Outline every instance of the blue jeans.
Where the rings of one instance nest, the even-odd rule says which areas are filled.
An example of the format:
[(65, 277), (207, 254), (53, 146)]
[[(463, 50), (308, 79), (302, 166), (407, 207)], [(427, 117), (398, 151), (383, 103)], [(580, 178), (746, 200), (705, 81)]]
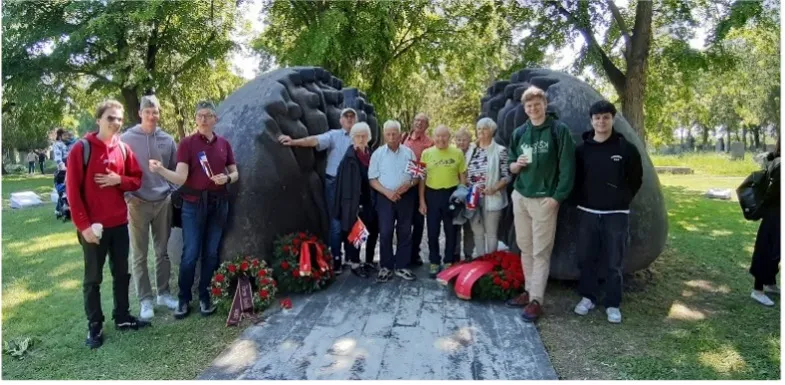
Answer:
[(329, 218), (329, 244), (333, 258), (333, 266), (336, 267), (340, 265), (342, 260), (342, 243), (344, 243), (341, 230), (341, 223), (339, 219), (333, 218), (329, 214), (329, 207), (332, 203), (334, 198), (336, 187), (337, 178), (328, 175), (325, 178), (325, 193), (326, 205)]
[(200, 280), (198, 286), (199, 297), (200, 301), (209, 301), (210, 295), (208, 288), (212, 277), (219, 264), (219, 257), (218, 253), (221, 240), (228, 216), (228, 201), (220, 200), (205, 204), (183, 201), (181, 213), (183, 240), (183, 252), (179, 275), (179, 299), (181, 303), (189, 303), (192, 298), (191, 288), (193, 284), (197, 260), (202, 257)]

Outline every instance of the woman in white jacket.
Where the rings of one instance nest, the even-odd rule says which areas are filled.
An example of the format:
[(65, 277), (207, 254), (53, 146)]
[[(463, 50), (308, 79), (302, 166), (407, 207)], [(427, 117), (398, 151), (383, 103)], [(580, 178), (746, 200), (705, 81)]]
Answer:
[(497, 126), (493, 120), (487, 117), (479, 120), (476, 125), (477, 142), (469, 148), (466, 154), (466, 159), (468, 166), (468, 183), (478, 188), (481, 194), (477, 211), (471, 219), (471, 226), (474, 237), (477, 255), (483, 255), (497, 251), (498, 242), (498, 227), (503, 211), (509, 202), (506, 186), (512, 179), (509, 168), (507, 148), (496, 143), (493, 139)]

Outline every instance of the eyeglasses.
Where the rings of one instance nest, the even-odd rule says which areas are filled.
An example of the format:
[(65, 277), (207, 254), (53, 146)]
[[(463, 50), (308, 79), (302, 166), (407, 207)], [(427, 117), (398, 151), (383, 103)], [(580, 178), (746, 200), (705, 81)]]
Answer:
[(196, 117), (197, 120), (202, 119), (202, 120), (206, 120), (212, 118), (216, 117), (215, 116), (214, 114), (197, 114)]

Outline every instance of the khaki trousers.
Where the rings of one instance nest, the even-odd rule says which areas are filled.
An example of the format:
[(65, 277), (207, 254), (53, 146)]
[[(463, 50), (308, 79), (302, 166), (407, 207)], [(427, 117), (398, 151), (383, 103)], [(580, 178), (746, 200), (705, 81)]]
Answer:
[(503, 210), (492, 211), (488, 211), (483, 208), (475, 212), (470, 222), (473, 235), (475, 248), (478, 256), (480, 256), (497, 251), (498, 245), (498, 229)]
[(155, 257), (157, 296), (170, 293), (169, 281), (171, 274), (171, 264), (167, 252), (167, 246), (171, 229), (172, 213), (170, 197), (160, 202), (148, 202), (135, 197), (126, 198), (128, 208), (129, 222), (129, 230), (131, 249), (131, 258), (133, 270), (133, 277), (138, 299), (142, 301), (153, 297), (148, 268), (149, 235), (152, 234)]
[(536, 300), (542, 305), (549, 274), (551, 255), (554, 243), (558, 213), (558, 206), (554, 209), (548, 209), (543, 204), (545, 198), (526, 198), (516, 191), (513, 191), (512, 196), (515, 229), (517, 245), (520, 249), (525, 278), (525, 290), (529, 293), (531, 301)]

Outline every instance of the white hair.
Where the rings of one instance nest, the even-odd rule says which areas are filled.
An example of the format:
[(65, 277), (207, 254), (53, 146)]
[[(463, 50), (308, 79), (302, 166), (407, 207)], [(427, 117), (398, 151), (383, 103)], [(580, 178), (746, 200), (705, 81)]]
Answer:
[(490, 129), (492, 134), (496, 131), (497, 127), (496, 123), (490, 118), (489, 117), (485, 117), (481, 119), (476, 123), (476, 128), (478, 129), (482, 128), (486, 128)]
[(370, 128), (368, 124), (364, 122), (358, 122), (353, 125), (350, 131), (350, 137), (353, 138), (358, 134), (362, 133), (366, 133), (369, 141), (372, 139), (372, 136)]
[(383, 129), (385, 130), (389, 128), (395, 128), (400, 134), (401, 130), (401, 123), (396, 120), (388, 120), (383, 124)]

